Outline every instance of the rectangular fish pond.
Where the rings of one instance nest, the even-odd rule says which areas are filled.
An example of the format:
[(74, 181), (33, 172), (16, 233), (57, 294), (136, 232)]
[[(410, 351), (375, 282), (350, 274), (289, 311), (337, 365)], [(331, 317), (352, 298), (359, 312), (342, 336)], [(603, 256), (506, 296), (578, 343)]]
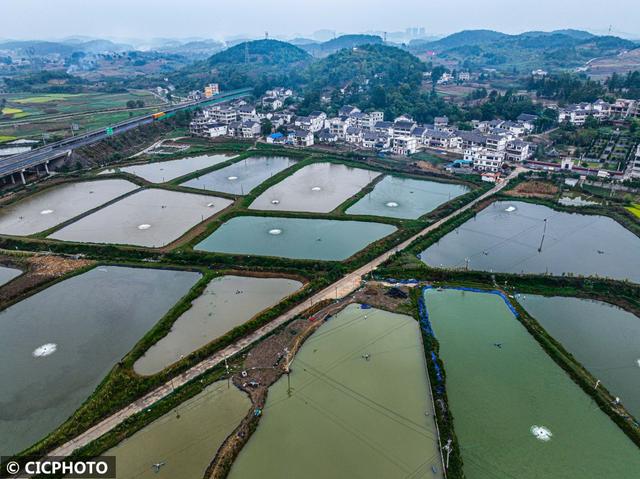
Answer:
[(196, 178), (189, 180), (181, 185), (182, 186), (211, 191), (216, 191), (239, 195), (246, 195), (253, 189), (276, 174), (295, 164), (296, 160), (286, 157), (257, 156), (247, 158), (224, 168), (210, 172)]
[(212, 279), (200, 297), (196, 299), (188, 310), (177, 319), (168, 335), (161, 339), (146, 352), (133, 366), (137, 374), (148, 375), (154, 374), (202, 347), (236, 327), (248, 321), (258, 313), (276, 304), (302, 287), (300, 281), (284, 278), (263, 278), (244, 276), (224, 276)]
[(584, 276), (595, 275), (621, 280), (628, 279), (636, 283), (640, 282), (640, 239), (611, 218), (602, 216), (574, 214), (559, 212), (542, 205), (513, 201), (499, 201), (492, 204), (455, 230), (449, 233), (421, 253), (421, 260), (434, 267), (464, 268), (468, 260), (469, 269), (513, 273), (548, 273), (556, 275), (571, 273)]
[(379, 223), (335, 220), (240, 216), (232, 219), (223, 224), (208, 237), (195, 246), (195, 250), (233, 254), (268, 256), (302, 259), (341, 261), (353, 255), (370, 244), (396, 231), (395, 226)]
[(0, 207), (0, 234), (15, 235), (30, 235), (44, 231), (100, 206), (139, 188), (133, 183), (123, 180), (113, 179), (98, 181), (89, 181), (70, 183), (50, 187), (9, 205)]
[(336, 478), (364, 479), (379, 478), (443, 478), (442, 468), (421, 336), (418, 323), (411, 317), (374, 309), (361, 309), (360, 305), (350, 305), (317, 330), (303, 345), (291, 365), (290, 384), (285, 376), (271, 387), (258, 428), (240, 453), (229, 474), (229, 479)]
[(0, 286), (5, 284), (22, 274), (22, 271), (19, 269), (2, 266), (0, 266)]
[[(103, 454), (116, 457), (118, 479), (141, 479), (148, 478), (163, 479), (202, 479), (206, 470), (224, 441), (240, 423), (251, 407), (250, 399), (232, 384), (228, 385), (227, 381), (219, 381), (209, 386), (200, 394), (185, 402)], [(156, 471), (155, 465), (159, 465)]]
[(432, 181), (419, 180), (394, 176), (387, 176), (376, 185), (373, 190), (352, 206), (346, 210), (346, 214), (369, 215), (409, 219), (416, 219), (434, 210), (441, 205), (470, 191), (466, 186)]
[(349, 198), (356, 194), (369, 183), (379, 176), (379, 172), (324, 162), (325, 163), (314, 163), (304, 167), (282, 181), (266, 190), (251, 204), (250, 209), (259, 210), (284, 211), (297, 211), (323, 213), (327, 213), (333, 210)]
[(233, 155), (219, 154), (213, 155), (205, 155), (193, 157), (188, 157), (174, 160), (154, 162), (109, 169), (100, 173), (103, 174), (108, 174), (112, 173), (123, 172), (138, 176), (152, 183), (164, 183), (189, 174), (201, 170), (206, 169), (233, 158)]
[(640, 419), (640, 318), (618, 307), (603, 302), (569, 297), (547, 297), (527, 294), (517, 296), (517, 300), (538, 323), (585, 367), (595, 377), (601, 380), (603, 385), (615, 396), (620, 397), (622, 403), (635, 418)]
[(0, 449), (5, 454), (15, 453), (31, 445), (48, 434), (67, 419), (91, 394), (109, 371), (167, 312), (200, 278), (200, 273), (151, 269), (139, 269), (107, 266), (96, 268), (58, 283), (0, 312), (0, 436)]
[(232, 200), (211, 196), (186, 193), (157, 189), (145, 189), (91, 214), (53, 233), (49, 238), (66, 241), (78, 242), (124, 244), (148, 247), (161, 247), (175, 240), (199, 223), (223, 210), (232, 204)]
[(439, 353), (445, 369), (447, 394), (462, 455), (466, 478), (479, 479), (499, 477), (525, 479), (553, 478), (562, 479), (637, 478), (640, 470), (640, 450), (577, 384), (553, 361), (508, 308), (503, 298), (499, 295), (466, 291), (427, 289), (424, 296), (429, 317), (439, 345)]

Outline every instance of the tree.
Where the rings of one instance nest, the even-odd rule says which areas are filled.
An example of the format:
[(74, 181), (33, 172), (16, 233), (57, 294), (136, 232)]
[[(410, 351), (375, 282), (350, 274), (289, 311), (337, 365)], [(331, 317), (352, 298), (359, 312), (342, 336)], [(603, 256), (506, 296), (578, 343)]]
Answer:
[(128, 100), (126, 103), (126, 105), (128, 109), (132, 109), (136, 107), (136, 101), (134, 100)]
[(142, 100), (137, 100), (136, 103), (137, 108), (143, 108), (145, 105), (144, 101)]
[(261, 123), (261, 133), (264, 137), (272, 133), (273, 127), (273, 126), (272, 122), (268, 119), (264, 119)]

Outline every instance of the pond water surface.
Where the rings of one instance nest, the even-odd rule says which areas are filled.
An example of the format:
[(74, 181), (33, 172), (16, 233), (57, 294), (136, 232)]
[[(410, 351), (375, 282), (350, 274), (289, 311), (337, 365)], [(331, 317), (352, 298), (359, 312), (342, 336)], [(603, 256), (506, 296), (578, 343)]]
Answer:
[(12, 235), (29, 235), (41, 232), (60, 224), (117, 198), (138, 188), (135, 184), (124, 180), (114, 179), (70, 183), (51, 187), (27, 197), (14, 203), (0, 208), (0, 233)]
[(200, 274), (192, 272), (101, 266), (56, 284), (0, 312), (0, 385), (0, 450), (7, 454), (18, 452), (45, 436), (62, 423), (85, 401), (115, 364), (127, 353), (200, 278)]
[(49, 238), (66, 241), (98, 243), (124, 244), (151, 247), (159, 247), (168, 244), (181, 236), (194, 226), (221, 211), (233, 203), (232, 200), (211, 196), (177, 192), (159, 189), (145, 189), (91, 214), (53, 233)]
[(234, 254), (284, 257), (294, 259), (343, 260), (351, 256), (368, 245), (396, 231), (395, 226), (379, 223), (315, 219), (238, 216), (223, 224), (208, 237), (195, 246), (195, 250)]
[(572, 214), (556, 211), (544, 206), (523, 202), (499, 201), (492, 204), (455, 230), (421, 253), (422, 260), (429, 265), (461, 268), (465, 267), (465, 258), (469, 263), (469, 269), (514, 273), (548, 273), (558, 275), (569, 273), (586, 276), (593, 275), (640, 282), (640, 239), (612, 219), (603, 216)]
[(545, 329), (553, 337), (558, 341), (615, 396), (619, 396), (623, 404), (636, 418), (640, 418), (640, 318), (620, 308), (603, 302), (569, 297), (548, 297), (525, 294), (516, 296), (519, 302)]
[(243, 276), (223, 276), (211, 280), (200, 297), (193, 302), (191, 308), (176, 320), (170, 333), (155, 344), (133, 365), (136, 372), (143, 375), (154, 374), (200, 348), (234, 328), (248, 321), (258, 313), (276, 304), (302, 287), (301, 282), (285, 278), (262, 278)]
[(360, 309), (360, 305), (351, 305), (321, 326), (305, 343), (293, 361), (289, 387), (286, 376), (271, 387), (260, 424), (232, 467), (229, 479), (336, 478), (364, 479), (379, 478), (443, 478), (421, 336), (418, 324), (413, 318), (374, 309)]
[[(232, 433), (251, 407), (248, 397), (234, 386), (229, 386), (226, 380), (209, 385), (202, 393), (187, 401), (125, 440), (117, 446), (106, 452), (106, 456), (116, 456), (118, 479), (164, 478), (169, 479), (202, 479), (207, 468), (215, 456), (217, 451), (228, 435)], [(152, 465), (164, 463), (157, 472)]]
[(0, 286), (4, 285), (13, 279), (21, 275), (22, 271), (20, 269), (7, 267), (4, 266), (0, 266)]
[(374, 179), (380, 175), (378, 172), (350, 167), (340, 164), (334, 164), (326, 163), (314, 163), (304, 167), (277, 184), (269, 188), (251, 204), (250, 209), (281, 211), (299, 211), (325, 213), (332, 211), (349, 198), (357, 193)]
[(453, 290), (426, 290), (426, 304), (439, 347), (446, 374), (447, 394), (464, 463), (466, 478), (473, 479), (501, 477), (566, 479), (635, 478), (640, 470), (640, 453), (633, 443), (597, 405), (544, 351), (497, 295)]
[(218, 191), (238, 195), (244, 195), (249, 193), (253, 189), (265, 181), (281, 171), (295, 164), (296, 160), (286, 157), (279, 157), (262, 156), (258, 157), (250, 157), (226, 167), (206, 174), (183, 183), (182, 186), (213, 191)]
[(459, 185), (391, 176), (387, 176), (374, 187), (373, 191), (346, 210), (346, 214), (370, 215), (410, 219), (416, 219), (435, 209), (439, 206), (469, 191), (467, 187)]
[(118, 172), (123, 172), (133, 174), (153, 183), (164, 183), (191, 173), (214, 166), (233, 158), (233, 155), (219, 154), (215, 155), (205, 155), (166, 161), (154, 162), (138, 165), (127, 166), (119, 168), (115, 168), (103, 171), (101, 174), (106, 174)]

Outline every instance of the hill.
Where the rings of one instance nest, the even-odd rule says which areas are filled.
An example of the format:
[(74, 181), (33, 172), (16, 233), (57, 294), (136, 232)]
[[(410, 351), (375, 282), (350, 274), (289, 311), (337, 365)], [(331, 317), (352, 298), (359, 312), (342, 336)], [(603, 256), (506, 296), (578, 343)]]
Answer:
[(299, 71), (308, 65), (312, 59), (309, 54), (297, 46), (281, 41), (267, 39), (244, 42), (213, 55), (207, 59), (190, 66), (172, 76), (175, 85), (182, 89), (201, 89), (203, 84), (210, 82), (218, 82), (222, 89), (232, 89), (250, 86), (255, 87), (258, 94), (274, 85), (296, 85), (299, 81)]
[[(333, 111), (346, 104), (354, 104), (363, 109), (372, 109), (383, 110), (390, 116), (412, 111), (417, 107), (415, 99), (419, 98), (425, 64), (416, 57), (405, 50), (380, 44), (368, 44), (354, 48), (341, 50), (315, 62), (306, 69), (303, 74), (307, 86), (304, 93), (305, 99), (300, 109), (303, 113), (318, 109)], [(331, 100), (329, 104), (321, 102), (321, 96), (327, 92), (331, 92)]]
[(412, 42), (409, 46), (409, 50), (418, 55), (435, 52), (434, 63), (442, 62), (455, 67), (478, 69), (483, 68), (493, 68), (504, 71), (524, 71), (540, 68), (551, 70), (565, 70), (582, 66), (588, 61), (597, 57), (616, 55), (635, 46), (634, 42), (613, 36), (596, 36), (587, 32), (576, 30), (561, 30), (550, 32), (527, 32), (517, 35), (509, 35), (491, 31), (480, 30), (460, 32), (435, 42)]
[(382, 38), (376, 35), (353, 34), (349, 35), (343, 35), (325, 42), (312, 44), (305, 44), (300, 46), (314, 56), (326, 56), (336, 52), (342, 49), (347, 49), (368, 44), (382, 44), (383, 42)]

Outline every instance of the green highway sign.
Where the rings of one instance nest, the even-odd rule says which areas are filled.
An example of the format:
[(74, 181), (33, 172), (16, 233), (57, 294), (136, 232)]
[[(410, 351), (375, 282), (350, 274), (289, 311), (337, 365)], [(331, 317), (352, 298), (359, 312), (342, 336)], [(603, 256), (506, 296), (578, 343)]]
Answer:
[(113, 135), (114, 132), (112, 127), (108, 127), (107, 129), (106, 127), (106, 134), (110, 136)]

